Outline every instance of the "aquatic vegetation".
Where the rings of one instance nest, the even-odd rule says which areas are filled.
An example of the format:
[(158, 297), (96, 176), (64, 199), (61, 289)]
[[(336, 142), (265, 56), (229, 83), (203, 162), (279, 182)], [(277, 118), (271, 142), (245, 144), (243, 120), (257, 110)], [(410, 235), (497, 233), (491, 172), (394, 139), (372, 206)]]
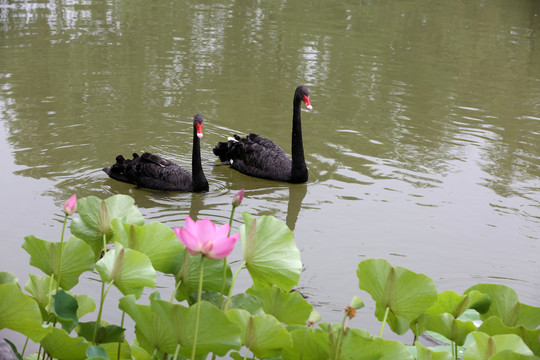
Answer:
[[(309, 360), (346, 359), (535, 359), (540, 357), (540, 308), (521, 303), (515, 291), (503, 285), (477, 284), (460, 295), (450, 290), (438, 293), (432, 278), (401, 267), (394, 267), (384, 259), (367, 259), (357, 265), (358, 288), (369, 294), (375, 302), (375, 315), (381, 322), (381, 329), (377, 337), (366, 330), (349, 327), (350, 321), (365, 305), (357, 295), (344, 308), (342, 323), (325, 323), (305, 298), (293, 289), (300, 281), (302, 265), (292, 232), (284, 223), (271, 216), (255, 217), (245, 212), (238, 234), (230, 235), (230, 226), (236, 208), (243, 202), (243, 190), (233, 197), (230, 224), (218, 225), (208, 219), (196, 220), (187, 217), (184, 227), (173, 229), (159, 222), (146, 223), (131, 197), (118, 194), (107, 199), (70, 197), (64, 205), (65, 221), (59, 242), (43, 240), (32, 235), (26, 236), (22, 246), (30, 256), (30, 264), (41, 271), (42, 275), (31, 274), (23, 290), (14, 274), (0, 271), (0, 329), (6, 328), (20, 333), (39, 346), (37, 354), (25, 355), (25, 349), (14, 349), (19, 356), (34, 359), (54, 358), (59, 359), (205, 359), (209, 358)], [(413, 345), (381, 338), (386, 324), (396, 334), (413, 333), (416, 339), (424, 334), (436, 337), (448, 345), (434, 348), (426, 347), (416, 340)], [(73, 290), (83, 277), (91, 272), (101, 279), (101, 291), (99, 300)], [(159, 286), (159, 273), (175, 279), (175, 289), (170, 299), (162, 299), (159, 291), (152, 290)], [(254, 284), (244, 292), (234, 292), (234, 285), (238, 274), (246, 269)], [(242, 249), (242, 261), (234, 265), (235, 272), (227, 259), (238, 239)], [(105, 307), (122, 311), (122, 322), (113, 325), (103, 317)], [(133, 320), (135, 339), (130, 343), (126, 338), (125, 314)], [(116, 304), (108, 300), (107, 295), (114, 286), (123, 295)], [(76, 211), (79, 216), (71, 220), (71, 237), (64, 242), (64, 231), (68, 220)], [(96, 320), (81, 321), (82, 316)]]

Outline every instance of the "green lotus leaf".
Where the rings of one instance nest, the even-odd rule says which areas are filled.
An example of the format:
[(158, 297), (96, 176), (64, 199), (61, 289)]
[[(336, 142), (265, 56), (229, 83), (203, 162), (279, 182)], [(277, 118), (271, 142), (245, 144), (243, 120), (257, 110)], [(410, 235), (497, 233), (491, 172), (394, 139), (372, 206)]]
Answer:
[[(136, 303), (136, 298), (132, 295), (128, 295), (120, 299), (119, 304), (119, 308), (130, 316), (135, 321), (135, 332), (138, 343), (148, 354), (152, 354), (156, 349), (164, 353), (174, 353), (177, 344), (175, 338), (169, 329), (167, 320), (160, 316), (151, 309), (150, 305), (141, 305)], [(159, 296), (157, 292), (150, 295), (151, 301)]]
[(42, 325), (42, 316), (37, 302), (29, 296), (23, 293), (21, 289), (17, 283), (8, 282), (0, 285), (0, 329), (7, 328), (22, 333), (37, 343), (51, 331), (51, 327)]
[[(360, 329), (353, 329), (349, 328), (342, 334), (341, 344), (339, 351), (339, 359), (356, 360), (369, 360), (373, 359), (388, 360), (413, 360), (414, 358), (404, 344), (398, 341), (388, 340), (371, 336), (367, 331)], [(339, 324), (326, 325), (321, 323), (321, 328), (328, 327), (328, 333), (331, 334), (331, 342), (333, 344), (333, 351), (336, 350), (337, 344), (338, 332), (344, 332)]]
[(83, 323), (80, 323), (78, 329), (78, 335), (85, 338), (87, 340), (98, 344), (107, 343), (120, 343), (124, 341), (124, 335), (125, 329), (119, 326), (115, 325), (106, 325), (98, 324), (96, 329), (96, 322), (87, 322)]
[(49, 306), (50, 294), (52, 289), (53, 291), (56, 287), (56, 281), (49, 276), (38, 276), (33, 274), (29, 274), (29, 279), (25, 286), (25, 290), (32, 295), (32, 296), (37, 302), (39, 306), (42, 313), (43, 319), (47, 319), (48, 317), (46, 308)]
[(247, 294), (253, 294), (262, 300), (263, 309), (266, 314), (270, 314), (277, 318), (281, 322), (289, 325), (296, 324), (305, 324), (310, 315), (313, 308), (302, 296), (299, 292), (285, 292), (279, 288), (274, 286), (267, 286), (257, 289), (251, 288), (247, 290)]
[(409, 328), (410, 323), (417, 318), (433, 305), (437, 297), (437, 291), (433, 280), (425, 275), (416, 273), (402, 267), (392, 267), (385, 259), (369, 259), (361, 262), (358, 266), (357, 273), (360, 289), (367, 291), (376, 303), (376, 308), (375, 315), (382, 322), (387, 308), (389, 309), (387, 321), (393, 331), (399, 334), (404, 334)]
[(536, 356), (540, 356), (540, 328), (535, 329), (531, 329), (527, 328), (522, 325), (513, 327), (509, 327), (503, 324), (500, 318), (493, 316), (483, 321), (482, 325), (477, 329), (491, 336), (497, 335), (508, 334), (514, 334), (519, 336), (524, 342), (533, 352)]
[(465, 352), (463, 359), (466, 360), (489, 359), (509, 360), (512, 359), (533, 359), (533, 352), (528, 348), (519, 336), (512, 334), (490, 336), (482, 332), (474, 332), (472, 335), (475, 341), (471, 344)]
[(74, 296), (78, 304), (77, 315), (78, 318), (80, 319), (85, 315), (92, 312), (96, 309), (96, 305), (92, 297), (91, 296), (82, 294), (83, 295), (76, 295)]
[(42, 270), (46, 275), (53, 276), (58, 280), (58, 267), (60, 260), (60, 252), (63, 251), (61, 269), (60, 286), (65, 290), (69, 290), (78, 283), (80, 275), (84, 272), (93, 270), (94, 266), (94, 258), (91, 250), (85, 242), (77, 238), (73, 237), (63, 243), (55, 243), (39, 239), (31, 235), (25, 237), (25, 241), (22, 246), (30, 255), (30, 264)]
[(241, 334), (242, 344), (252, 351), (257, 358), (279, 357), (283, 349), (292, 346), (292, 337), (278, 320), (271, 315), (266, 314), (256, 315), (252, 316), (249, 312), (241, 309), (232, 309), (227, 312), (227, 316), (241, 328)]
[(254, 295), (244, 293), (240, 293), (231, 297), (231, 300), (228, 309), (242, 309), (248, 311), (252, 315), (264, 314), (262, 300)]
[(512, 327), (522, 325), (527, 328), (534, 329), (540, 326), (540, 308), (520, 303), (516, 292), (508, 286), (496, 284), (478, 284), (466, 290), (465, 294), (475, 290), (488, 295), (491, 299), (491, 305), (488, 311), (482, 315), (482, 319), (486, 319), (492, 316), (499, 317), (506, 326)]
[[(191, 305), (191, 297), (192, 293), (198, 291), (199, 283), (201, 260), (204, 261), (203, 282), (203, 289), (221, 292), (223, 279), (223, 259), (209, 259), (200, 255), (192, 255), (185, 250), (181, 269), (175, 277), (176, 283), (181, 282), (176, 293), (176, 298), (178, 301), (189, 300)], [(226, 275), (226, 279), (224, 293), (227, 294), (230, 288), (232, 280), (232, 272), (230, 266), (227, 264)]]
[(471, 291), (463, 295), (460, 295), (452, 291), (445, 291), (439, 294), (438, 294), (436, 302), (426, 312), (427, 314), (436, 315), (446, 313), (450, 314), (457, 319), (468, 309), (473, 309), (481, 313), (485, 313), (490, 308), (491, 300), (489, 296), (478, 291)]
[(319, 329), (307, 329), (304, 327), (290, 331), (292, 337), (293, 345), (292, 347), (284, 347), (282, 354), (282, 360), (296, 360), (301, 358), (304, 360), (326, 360), (331, 359), (332, 350), (331, 349), (327, 333)]
[(433, 331), (441, 335), (460, 346), (464, 345), (467, 335), (472, 332), (478, 330), (472, 321), (463, 321), (455, 319), (450, 313), (442, 313), (442, 314), (432, 315), (427, 314), (421, 316), (424, 326), (426, 330)]
[(434, 351), (433, 348), (426, 348), (418, 341), (415, 342), (417, 356), (416, 359), (419, 360), (452, 360), (455, 358), (449, 352), (445, 351)]
[(112, 220), (112, 226), (114, 230), (114, 234), (111, 241), (121, 243), (123, 247), (133, 249), (143, 253), (149, 257), (154, 268), (161, 272), (174, 275), (178, 272), (182, 264), (184, 247), (180, 242), (172, 229), (164, 224), (157, 222), (153, 222), (140, 226), (121, 222), (119, 218)]
[(78, 322), (77, 312), (78, 308), (78, 304), (75, 298), (70, 294), (61, 289), (53, 296), (54, 300), (53, 305), (53, 310), (56, 317), (68, 334), (77, 326)]
[(41, 340), (41, 344), (45, 350), (52, 358), (59, 359), (86, 359), (86, 349), (88, 348), (89, 344), (86, 339), (79, 337), (71, 338), (65, 330), (58, 328), (52, 328), (52, 332)]
[(126, 195), (118, 194), (103, 200), (93, 196), (86, 197), (78, 200), (77, 205), (77, 211), (80, 217), (72, 220), (70, 228), (71, 233), (88, 243), (92, 249), (97, 260), (103, 248), (103, 235), (105, 235), (108, 243), (113, 235), (113, 231), (111, 221), (116, 218), (121, 218), (123, 222), (130, 224), (141, 225), (145, 223), (141, 213), (134, 205), (134, 199)]
[(104, 348), (99, 346), (92, 345), (87, 348), (86, 352), (87, 360), (97, 360), (101, 359), (104, 360), (108, 360), (109, 358)]
[(126, 357), (128, 358), (132, 358), (136, 360), (151, 360), (152, 358), (151, 354), (150, 354), (135, 340), (130, 346), (130, 354), (131, 356)]
[(171, 303), (163, 300), (151, 299), (151, 305), (152, 311), (156, 312), (167, 325), (168, 329), (174, 337), (177, 344), (181, 345), (180, 354), (190, 356), (194, 340), (197, 307), (200, 306), (200, 312), (196, 351), (198, 355), (213, 352), (219, 356), (223, 356), (232, 349), (238, 349), (241, 347), (240, 338), (240, 330), (238, 326), (226, 316), (224, 312), (206, 301), (202, 301), (188, 308), (181, 305)]
[[(109, 359), (113, 360), (126, 359), (132, 359), (132, 351), (131, 347), (125, 339), (121, 344), (112, 342), (99, 344), (99, 346), (105, 350), (107, 355)], [(120, 345), (120, 356), (118, 358), (119, 346)], [(150, 360), (150, 357), (147, 359)], [(141, 351), (145, 352), (144, 350)]]
[(11, 283), (18, 284), (18, 279), (16, 275), (10, 272), (4, 271), (0, 271), (0, 284), (4, 284)]
[(116, 243), (115, 248), (107, 252), (96, 264), (96, 269), (100, 274), (102, 281), (112, 283), (125, 295), (133, 294), (138, 298), (142, 295), (142, 291), (146, 287), (154, 288), (156, 284), (156, 274), (149, 258), (145, 255), (135, 250), (123, 248), (121, 244)]
[(253, 280), (255, 287), (271, 285), (275, 285), (288, 292), (299, 282), (302, 265), (300, 258), (300, 253), (296, 246), (293, 235), (289, 228), (283, 222), (272, 216), (263, 216), (256, 218), (244, 211), (243, 216), (245, 224), (240, 227), (241, 240), (244, 260), (247, 268)]

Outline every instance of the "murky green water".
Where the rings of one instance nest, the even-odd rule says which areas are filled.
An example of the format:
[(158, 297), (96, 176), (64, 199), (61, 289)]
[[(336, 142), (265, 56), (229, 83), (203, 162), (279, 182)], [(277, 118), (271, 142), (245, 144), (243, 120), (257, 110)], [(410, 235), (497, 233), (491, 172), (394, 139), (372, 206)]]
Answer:
[[(294, 231), (305, 268), (299, 288), (327, 321), (340, 321), (342, 309), (354, 295), (370, 298), (358, 289), (355, 271), (359, 260), (380, 256), (397, 265), (427, 274), (435, 280), (439, 289), (461, 291), (478, 282), (502, 283), (515, 288), (523, 302), (540, 307), (540, 2), (533, 0), (422, 1), (418, 0), (337, 2), (319, 1), (12, 1), (0, 0), (0, 92), (2, 188), (0, 270), (13, 271), (24, 284), (29, 272), (40, 273), (28, 265), (28, 254), (20, 247), (26, 234), (55, 241), (61, 230), (61, 205), (70, 195), (107, 197), (117, 193), (133, 195), (146, 218), (181, 227), (186, 215), (208, 217), (217, 222), (227, 222), (232, 195), (241, 188), (247, 188), (242, 210), (257, 215), (271, 214), (286, 222)], [(215, 167), (216, 159), (211, 150), (216, 143), (234, 133), (255, 132), (271, 138), (289, 152), (290, 146), (293, 89), (302, 83), (310, 88), (313, 112), (303, 111), (304, 146), (310, 175), (307, 185), (289, 185), (246, 177), (224, 167)], [(113, 163), (115, 155), (144, 151), (155, 152), (190, 168), (191, 120), (195, 113), (202, 113), (206, 120), (201, 153), (211, 192), (199, 195), (146, 191), (108, 179), (100, 169)], [(353, 326), (374, 328), (373, 308), (368, 306)], [(88, 279), (81, 286), (97, 291), (96, 283)]]

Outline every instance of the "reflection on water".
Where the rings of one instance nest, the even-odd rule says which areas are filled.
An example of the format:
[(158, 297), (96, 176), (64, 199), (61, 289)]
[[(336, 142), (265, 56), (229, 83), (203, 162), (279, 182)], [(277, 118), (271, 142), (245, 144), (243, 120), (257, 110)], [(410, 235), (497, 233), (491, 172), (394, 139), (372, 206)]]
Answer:
[[(179, 1), (167, 3), (146, 1), (0, 1), (0, 115), (5, 178), (1, 179), (11, 208), (3, 209), (7, 242), (0, 253), (20, 255), (18, 263), (27, 264), (27, 254), (18, 251), (30, 225), (35, 236), (55, 234), (60, 222), (51, 213), (71, 195), (106, 197), (117, 193), (132, 195), (148, 221), (161, 221), (171, 226), (182, 226), (186, 215), (228, 223), (233, 195), (243, 187), (247, 195), (239, 211), (276, 216), (293, 229), (306, 268), (300, 286), (329, 321), (337, 321), (336, 313), (358, 292), (354, 273), (358, 262), (369, 257), (386, 257), (394, 264), (431, 275), (442, 289), (463, 290), (477, 281), (495, 281), (515, 287), (524, 303), (538, 304), (538, 245), (540, 234), (540, 145), (540, 45), (540, 2), (533, 0), (508, 1), (424, 2), (368, 1), (330, 4), (321, 0), (306, 2)], [(285, 150), (290, 150), (292, 97), (296, 85), (308, 85), (314, 110), (303, 114), (304, 147), (310, 174), (309, 184), (291, 185), (247, 177), (217, 164), (211, 149), (226, 134), (254, 132), (273, 139)], [(206, 118), (201, 153), (210, 191), (206, 194), (167, 193), (142, 189), (111, 180), (100, 170), (120, 153), (151, 151), (189, 168), (191, 161), (191, 118), (197, 112)], [(16, 214), (27, 210), (31, 201), (38, 222), (26, 225)], [(13, 269), (23, 279), (32, 270), (26, 267)], [(241, 224), (241, 213), (235, 214), (234, 230)]]

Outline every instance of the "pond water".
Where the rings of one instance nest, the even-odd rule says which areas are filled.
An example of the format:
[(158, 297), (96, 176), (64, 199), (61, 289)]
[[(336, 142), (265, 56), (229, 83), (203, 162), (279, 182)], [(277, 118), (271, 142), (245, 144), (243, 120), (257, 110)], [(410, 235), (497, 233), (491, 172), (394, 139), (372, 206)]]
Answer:
[[(303, 1), (188, 1), (160, 2), (146, 0), (24, 1), (0, 0), (0, 185), (2, 189), (0, 269), (16, 273), (24, 285), (30, 273), (41, 273), (29, 265), (29, 255), (20, 247), (26, 234), (49, 240), (60, 239), (63, 202), (72, 194), (105, 198), (118, 193), (133, 196), (145, 219), (182, 227), (186, 215), (227, 223), (232, 196), (241, 188), (247, 189), (240, 211), (275, 216), (292, 228), (305, 268), (298, 288), (327, 322), (341, 321), (343, 308), (358, 294), (368, 305), (350, 325), (378, 332), (369, 295), (359, 290), (355, 271), (360, 260), (377, 257), (432, 277), (440, 290), (462, 291), (477, 283), (498, 283), (514, 287), (522, 302), (540, 307), (540, 2), (535, 0), (423, 1), (419, 0)], [(217, 163), (211, 147), (231, 134), (255, 132), (272, 139), (289, 152), (290, 148), (293, 91), (298, 84), (308, 86), (314, 111), (303, 111), (304, 148), (309, 171), (308, 184), (292, 185), (247, 177)], [(100, 169), (113, 163), (116, 155), (150, 150), (191, 169), (191, 120), (197, 112), (206, 117), (201, 158), (211, 188), (207, 194), (169, 193), (141, 189), (109, 179)], [(95, 277), (87, 276), (73, 291), (100, 293)], [(160, 291), (171, 294), (173, 281), (169, 277)], [(240, 280), (239, 288), (250, 286), (247, 276)], [(114, 322), (117, 311), (111, 308), (108, 320)], [(240, 248), (231, 257), (239, 260)], [(234, 228), (241, 224), (238, 212)]]

